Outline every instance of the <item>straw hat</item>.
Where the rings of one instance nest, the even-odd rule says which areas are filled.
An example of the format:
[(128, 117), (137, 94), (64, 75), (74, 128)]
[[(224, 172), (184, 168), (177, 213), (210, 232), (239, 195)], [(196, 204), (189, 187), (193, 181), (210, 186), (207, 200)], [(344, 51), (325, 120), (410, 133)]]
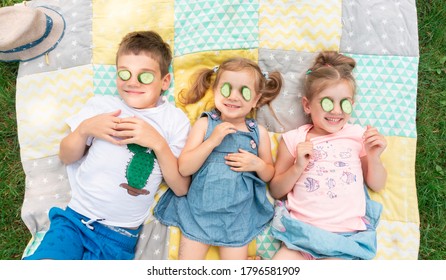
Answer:
[(0, 61), (27, 61), (43, 55), (55, 48), (63, 36), (65, 28), (65, 22), (61, 14), (50, 8), (41, 6), (36, 8), (22, 5), (6, 7), (0, 8)]

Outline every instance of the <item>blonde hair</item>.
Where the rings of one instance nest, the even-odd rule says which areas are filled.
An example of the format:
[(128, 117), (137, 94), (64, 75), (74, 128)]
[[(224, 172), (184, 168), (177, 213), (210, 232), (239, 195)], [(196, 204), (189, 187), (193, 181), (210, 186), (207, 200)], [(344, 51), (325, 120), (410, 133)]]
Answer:
[[(213, 90), (215, 91), (220, 79), (221, 75), (224, 71), (242, 71), (247, 70), (252, 71), (255, 77), (255, 92), (261, 95), (256, 107), (257, 108), (267, 104), (271, 107), (270, 103), (277, 97), (281, 90), (283, 84), (282, 75), (277, 71), (266, 74), (263, 73), (257, 63), (249, 59), (238, 57), (226, 60), (217, 67), (212, 69), (206, 68), (197, 71), (194, 77), (194, 81), (191, 87), (187, 90), (183, 90), (179, 93), (180, 101), (184, 104), (192, 104), (196, 103), (203, 98), (207, 90), (212, 86)], [(214, 74), (216, 74), (215, 80), (211, 80)]]
[(304, 84), (304, 92), (306, 99), (311, 100), (317, 94), (327, 88), (342, 81), (347, 81), (351, 87), (354, 95), (356, 91), (356, 82), (352, 72), (357, 62), (352, 58), (341, 54), (335, 51), (321, 51), (315, 59), (313, 66), (306, 73)]

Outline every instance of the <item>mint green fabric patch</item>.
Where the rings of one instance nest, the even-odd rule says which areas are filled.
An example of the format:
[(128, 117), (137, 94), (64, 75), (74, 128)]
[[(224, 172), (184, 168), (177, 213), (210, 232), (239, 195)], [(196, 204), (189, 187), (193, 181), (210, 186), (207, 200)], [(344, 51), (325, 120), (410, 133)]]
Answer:
[(30, 242), (25, 249), (23, 254), (22, 257), (23, 258), (27, 257), (33, 254), (40, 244), (44, 237), (46, 233), (46, 230), (42, 231), (40, 231), (36, 232), (33, 238)]
[[(105, 95), (118, 95), (116, 87), (116, 65), (108, 65), (94, 64), (93, 67), (94, 74), (93, 77), (93, 90), (94, 94)], [(169, 89), (162, 95), (166, 97), (168, 102), (175, 104), (174, 91), (174, 82), (172, 65), (170, 65), (169, 70), (172, 76), (171, 83)]]
[(93, 68), (94, 72), (93, 80), (94, 90), (94, 94), (105, 95), (118, 95), (116, 87), (116, 67), (113, 65), (99, 65), (95, 64)]
[(179, 56), (190, 53), (213, 50), (249, 49), (258, 47), (258, 11), (259, 5), (257, 2), (233, 0), (223, 1), (190, 1), (183, 0), (179, 1), (175, 1), (175, 56)]
[(354, 55), (349, 55), (356, 60), (357, 64), (354, 73), (357, 83), (357, 95), (351, 120), (364, 126), (369, 124), (378, 128), (380, 132), (387, 136), (399, 136), (412, 138), (416, 138), (416, 99), (417, 95), (418, 67), (419, 57), (389, 56)]
[(280, 249), (281, 245), (281, 241), (274, 238), (270, 232), (271, 226), (267, 226), (261, 235), (260, 233), (256, 238), (256, 244), (257, 256), (259, 256), (263, 259), (266, 260), (270, 260), (277, 252)]

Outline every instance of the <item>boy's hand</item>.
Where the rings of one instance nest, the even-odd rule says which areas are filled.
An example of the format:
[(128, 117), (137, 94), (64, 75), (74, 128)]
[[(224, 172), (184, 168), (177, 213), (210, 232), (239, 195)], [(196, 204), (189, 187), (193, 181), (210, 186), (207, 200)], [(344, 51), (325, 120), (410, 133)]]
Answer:
[(97, 115), (86, 120), (82, 122), (79, 128), (80, 133), (86, 137), (86, 138), (90, 136), (104, 140), (114, 144), (119, 144), (118, 140), (113, 137), (116, 133), (117, 126), (122, 119), (118, 117), (121, 113), (121, 109), (116, 111)]
[(122, 118), (120, 123), (116, 126), (117, 130), (115, 136), (123, 139), (118, 143), (122, 145), (131, 144), (137, 144), (144, 147), (150, 148), (155, 151), (155, 152), (159, 150), (160, 145), (164, 144), (165, 140), (161, 134), (151, 125), (145, 121), (139, 118), (135, 117), (129, 117), (125, 118)]
[(126, 183), (121, 183), (120, 186), (121, 187), (127, 190), (128, 194), (133, 195), (131, 196), (148, 195), (150, 192), (148, 190), (144, 189), (140, 189), (134, 188), (129, 185)]
[(375, 157), (379, 157), (385, 149), (387, 147), (387, 143), (385, 137), (379, 133), (377, 129), (376, 128), (369, 125), (368, 125), (366, 130), (363, 135), (365, 148), (368, 156)]

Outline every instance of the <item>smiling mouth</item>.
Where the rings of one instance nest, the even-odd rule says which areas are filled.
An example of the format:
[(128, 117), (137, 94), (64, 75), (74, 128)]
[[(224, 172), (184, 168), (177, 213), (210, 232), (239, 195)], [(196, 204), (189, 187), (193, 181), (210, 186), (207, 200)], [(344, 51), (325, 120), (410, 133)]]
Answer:
[(329, 118), (327, 117), (325, 118), (328, 122), (333, 123), (338, 123), (342, 121), (342, 118)]
[(145, 93), (141, 91), (130, 91), (128, 90), (124, 92), (128, 93), (126, 94), (133, 95), (140, 95)]
[(231, 108), (237, 109), (241, 107), (240, 106), (229, 104), (225, 104), (226, 107)]

